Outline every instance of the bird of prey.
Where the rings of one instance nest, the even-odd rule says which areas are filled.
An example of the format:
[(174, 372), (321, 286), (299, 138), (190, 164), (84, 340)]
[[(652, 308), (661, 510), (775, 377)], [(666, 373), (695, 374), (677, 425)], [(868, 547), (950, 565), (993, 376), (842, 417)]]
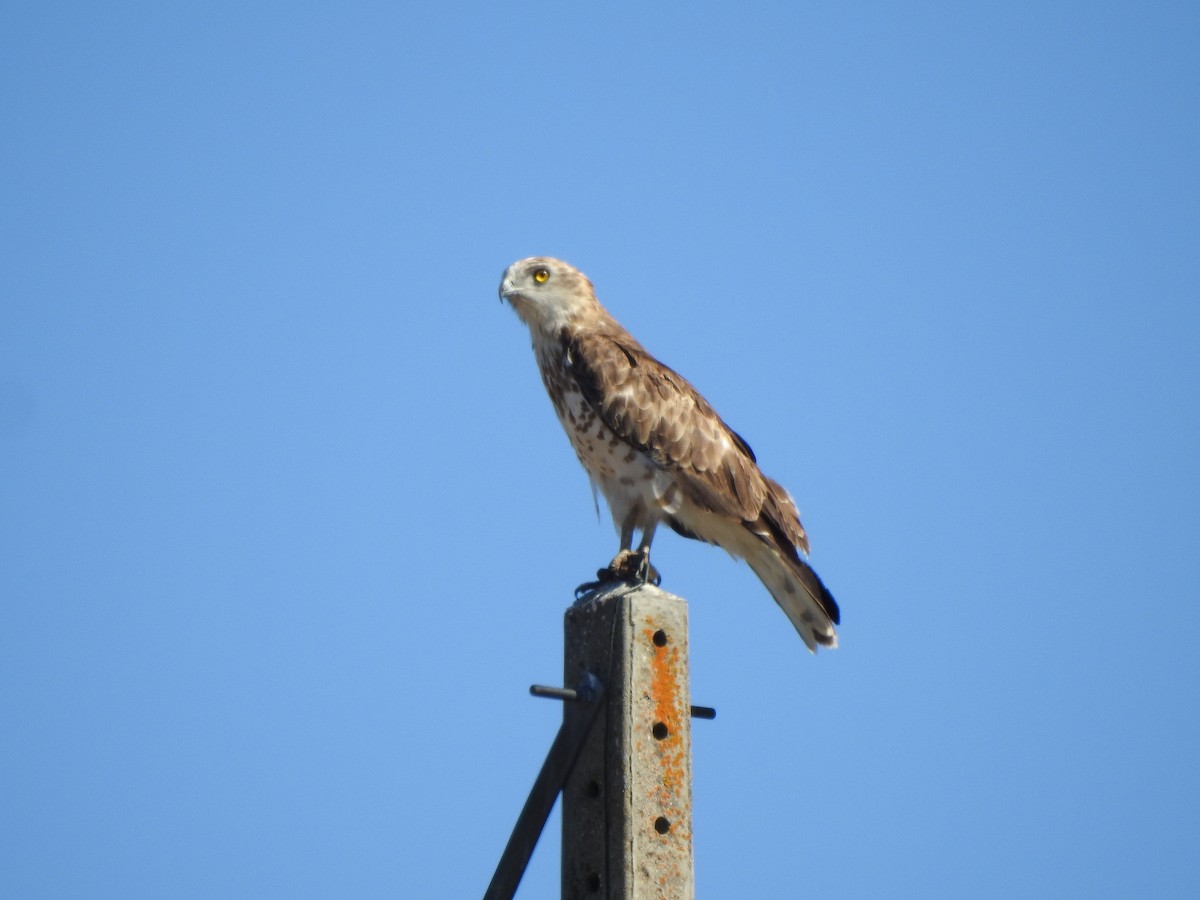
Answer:
[[(555, 411), (594, 487), (604, 496), (620, 535), (619, 552), (601, 577), (657, 577), (648, 559), (656, 527), (664, 522), (682, 536), (719, 545), (735, 557), (745, 559), (790, 620), (810, 650), (837, 646), (838, 605), (806, 560), (809, 545), (794, 502), (786, 490), (760, 470), (748, 442), (731, 429), (688, 381), (654, 357), (597, 301), (591, 282), (570, 264), (548, 257), (532, 257), (515, 262), (504, 272), (498, 292), (530, 329), (537, 364)], [(638, 549), (633, 549), (634, 531), (642, 532)]]

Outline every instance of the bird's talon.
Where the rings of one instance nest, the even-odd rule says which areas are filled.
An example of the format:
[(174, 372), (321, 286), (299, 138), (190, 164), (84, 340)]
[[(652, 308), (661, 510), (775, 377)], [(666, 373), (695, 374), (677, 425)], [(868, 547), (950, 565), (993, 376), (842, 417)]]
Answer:
[(601, 577), (636, 584), (642, 584), (649, 583), (657, 587), (661, 582), (661, 575), (649, 560), (649, 554), (647, 550), (621, 550), (606, 570), (602, 570)]
[(649, 583), (657, 588), (661, 583), (661, 574), (649, 561), (647, 553), (638, 568), (637, 576), (642, 583)]
[(576, 587), (574, 592), (576, 600), (580, 600), (583, 596), (596, 590), (602, 585), (602, 581), (583, 582)]
[(597, 570), (595, 581), (585, 582), (576, 587), (575, 594), (577, 601), (584, 595), (592, 592), (612, 583), (626, 580), (625, 576), (615, 567), (616, 559), (614, 563), (607, 567)]
[(614, 583), (639, 584), (650, 584), (657, 587), (661, 584), (661, 574), (649, 561), (649, 554), (644, 550), (635, 551), (629, 550), (621, 550), (608, 566), (597, 571), (597, 580), (580, 584), (575, 590), (576, 600), (584, 595), (603, 587)]

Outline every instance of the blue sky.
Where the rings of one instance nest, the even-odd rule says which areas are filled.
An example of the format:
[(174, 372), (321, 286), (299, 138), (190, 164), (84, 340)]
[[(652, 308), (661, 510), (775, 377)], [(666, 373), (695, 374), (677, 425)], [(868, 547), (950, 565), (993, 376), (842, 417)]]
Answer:
[[(561, 671), (561, 616), (574, 586), (609, 559), (616, 544), (541, 390), (524, 328), (494, 294), (503, 267), (533, 253), (564, 257), (590, 274), (605, 305), (651, 349), (696, 384), (799, 501), (819, 571), (843, 606), (842, 647), (813, 659), (748, 569), (715, 550), (664, 533), (654, 547), (666, 588), (690, 600), (693, 698), (720, 711), (694, 730), (696, 883), (705, 897), (1194, 896), (1200, 889), (1198, 586), (1200, 131), (1200, 16), (1190, 4), (484, 4), (45, 4), (9, 4), (0, 19), (0, 893), (14, 897), (461, 897), (481, 894), (557, 725), (558, 707), (525, 694)], [(557, 819), (538, 849), (519, 897), (557, 897)]]

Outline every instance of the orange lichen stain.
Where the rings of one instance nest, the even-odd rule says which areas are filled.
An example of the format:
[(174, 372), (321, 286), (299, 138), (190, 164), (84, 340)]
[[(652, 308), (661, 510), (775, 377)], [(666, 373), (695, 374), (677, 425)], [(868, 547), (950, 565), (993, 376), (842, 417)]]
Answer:
[(674, 645), (656, 646), (652, 638), (657, 628), (651, 622), (644, 632), (647, 643), (651, 648), (651, 697), (654, 708), (654, 721), (663, 723), (669, 731), (664, 738), (655, 742), (662, 774), (662, 785), (656, 792), (660, 803), (671, 808), (671, 813), (677, 813), (677, 806), (681, 799), (677, 792), (686, 785), (686, 764), (681, 738), (685, 724), (681, 720), (682, 705), (679, 680), (679, 651)]

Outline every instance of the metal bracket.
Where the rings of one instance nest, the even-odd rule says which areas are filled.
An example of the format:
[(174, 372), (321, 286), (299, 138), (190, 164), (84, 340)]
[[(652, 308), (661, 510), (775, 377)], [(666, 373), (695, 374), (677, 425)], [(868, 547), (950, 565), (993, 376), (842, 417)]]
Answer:
[[(571, 701), (579, 699), (578, 690), (534, 684), (530, 688), (531, 695), (544, 698)], [(710, 720), (716, 719), (716, 708), (704, 706), (690, 705), (690, 715), (694, 718)]]
[(576, 713), (567, 712), (522, 810), (485, 894), (483, 900), (509, 900), (513, 898), (557, 797), (562, 791), (603, 703), (605, 691), (602, 682), (589, 671), (575, 689), (553, 688), (535, 685), (529, 690), (536, 696), (552, 697), (580, 704)]

